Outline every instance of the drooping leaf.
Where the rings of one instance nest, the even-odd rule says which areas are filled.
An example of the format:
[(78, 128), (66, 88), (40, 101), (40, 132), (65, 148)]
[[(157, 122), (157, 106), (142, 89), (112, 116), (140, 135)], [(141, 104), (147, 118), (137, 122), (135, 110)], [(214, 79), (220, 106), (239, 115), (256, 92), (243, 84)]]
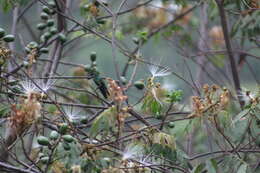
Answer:
[(96, 136), (99, 132), (103, 131), (107, 131), (112, 127), (115, 125), (116, 121), (115, 116), (116, 112), (116, 108), (114, 106), (110, 108), (101, 113), (94, 121), (92, 125), (90, 130), (90, 134), (92, 137)]
[(153, 136), (153, 143), (155, 144), (159, 144), (165, 147), (168, 147), (172, 149), (173, 150), (177, 149), (176, 148), (175, 139), (173, 135), (171, 135), (161, 132), (156, 132), (158, 133), (154, 133)]
[(232, 121), (233, 125), (234, 124), (241, 120), (241, 118), (245, 116), (249, 113), (251, 109), (246, 109), (242, 111), (237, 115), (235, 117)]

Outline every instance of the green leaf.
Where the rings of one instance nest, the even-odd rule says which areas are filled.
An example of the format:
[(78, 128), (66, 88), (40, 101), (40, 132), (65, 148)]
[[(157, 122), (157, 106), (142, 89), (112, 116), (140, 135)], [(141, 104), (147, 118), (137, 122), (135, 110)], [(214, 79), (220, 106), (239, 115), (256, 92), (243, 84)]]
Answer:
[(202, 163), (200, 164), (195, 167), (194, 168), (192, 171), (192, 173), (201, 173), (202, 171), (205, 167), (206, 166), (205, 163)]
[(239, 168), (237, 172), (238, 173), (246, 173), (247, 168), (247, 164), (242, 164)]
[(80, 31), (76, 31), (71, 34), (71, 39), (73, 39), (77, 37), (79, 37), (85, 34), (86, 33), (82, 30), (78, 30)]
[(214, 65), (215, 65), (220, 68), (224, 67), (225, 63), (225, 60), (226, 56), (224, 55), (218, 54), (220, 55), (217, 55), (212, 58), (210, 58), (210, 59)]
[(116, 118), (115, 120), (116, 108), (114, 106), (110, 108), (101, 113), (94, 121), (90, 129), (90, 136), (94, 137), (95, 136), (102, 131), (109, 131), (110, 127), (113, 127), (115, 124)]
[(173, 25), (172, 24), (171, 29), (173, 32), (182, 31), (183, 29), (183, 27), (179, 25)]
[(146, 96), (144, 100), (141, 108), (143, 111), (147, 111), (153, 113), (154, 115), (157, 114), (161, 114), (161, 113), (163, 109), (162, 105), (151, 95), (147, 95), (149, 96)]
[(27, 3), (31, 1), (32, 0), (20, 0), (20, 3), (19, 4), (23, 6), (27, 4)]
[(181, 45), (183, 45), (183, 46), (187, 44), (190, 45), (192, 41), (192, 38), (190, 34), (188, 33), (184, 33), (186, 34), (183, 34), (180, 41)]
[(163, 146), (159, 144), (153, 144), (151, 150), (153, 153), (154, 154), (165, 158), (172, 161), (176, 161), (177, 158), (178, 160), (177, 156), (177, 152), (176, 150), (172, 150), (171, 148)]
[(118, 40), (123, 40), (124, 38), (124, 36), (122, 32), (120, 31), (116, 31), (115, 35)]
[(148, 34), (148, 31), (146, 30), (142, 30), (144, 31), (138, 31), (137, 34), (138, 38), (144, 41), (145, 41), (149, 38), (147, 38)]
[(0, 106), (0, 118), (5, 117), (6, 117), (9, 111), (9, 108), (5, 106)]
[(242, 111), (237, 115), (235, 117), (232, 121), (233, 124), (237, 123), (240, 119), (241, 121), (241, 118), (247, 115), (251, 110), (252, 109), (246, 109)]
[(178, 5), (186, 6), (187, 4), (187, 2), (183, 0), (175, 0), (175, 3)]
[(206, 167), (208, 171), (208, 173), (217, 173), (217, 162), (213, 159), (209, 159), (211, 160), (207, 160), (206, 163)]
[(230, 32), (231, 37), (234, 37), (238, 31), (241, 23), (241, 20), (240, 19), (238, 20), (237, 21), (233, 26), (231, 30), (231, 34)]
[(11, 1), (7, 0), (3, 0), (1, 4), (0, 4), (2, 7), (4, 13), (8, 12), (12, 7)]
[(181, 90), (176, 90), (178, 91), (171, 91), (173, 92), (169, 94), (171, 95), (167, 96), (169, 97), (169, 101), (172, 102), (172, 103), (181, 101), (181, 100), (183, 93)]

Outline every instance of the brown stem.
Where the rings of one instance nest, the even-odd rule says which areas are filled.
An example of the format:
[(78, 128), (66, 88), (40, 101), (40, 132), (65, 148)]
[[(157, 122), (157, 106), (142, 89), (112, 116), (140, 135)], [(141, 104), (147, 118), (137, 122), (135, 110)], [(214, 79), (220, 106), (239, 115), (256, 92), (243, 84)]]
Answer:
[(240, 103), (240, 107), (243, 108), (244, 104), (243, 98), (242, 98), (241, 94), (241, 90), (239, 77), (235, 60), (232, 49), (231, 41), (229, 36), (228, 25), (226, 16), (224, 6), (224, 1), (222, 0), (215, 0), (218, 6), (221, 23), (223, 31), (225, 43), (227, 51), (229, 58), (231, 70), (232, 72), (233, 80), (235, 87), (239, 103)]

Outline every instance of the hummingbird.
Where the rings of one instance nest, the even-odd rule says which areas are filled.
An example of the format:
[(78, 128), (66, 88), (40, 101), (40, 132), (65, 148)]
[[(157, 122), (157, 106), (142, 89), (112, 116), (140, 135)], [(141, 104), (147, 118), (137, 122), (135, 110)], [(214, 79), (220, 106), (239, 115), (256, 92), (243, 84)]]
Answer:
[(105, 79), (100, 76), (100, 73), (95, 66), (86, 66), (85, 68), (86, 72), (90, 75), (92, 79), (97, 86), (100, 91), (105, 98), (108, 98), (109, 93), (105, 82)]

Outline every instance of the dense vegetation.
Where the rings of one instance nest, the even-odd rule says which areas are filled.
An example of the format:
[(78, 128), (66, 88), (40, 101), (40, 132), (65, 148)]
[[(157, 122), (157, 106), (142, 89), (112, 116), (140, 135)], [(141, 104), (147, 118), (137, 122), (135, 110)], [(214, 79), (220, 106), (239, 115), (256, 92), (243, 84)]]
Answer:
[(260, 80), (258, 64), (260, 49), (260, 2), (256, 0), (91, 0), (0, 0), (0, 8), (0, 172), (35, 173), (163, 173), (183, 172), (188, 173), (247, 173), (260, 172), (260, 92), (258, 85)]

